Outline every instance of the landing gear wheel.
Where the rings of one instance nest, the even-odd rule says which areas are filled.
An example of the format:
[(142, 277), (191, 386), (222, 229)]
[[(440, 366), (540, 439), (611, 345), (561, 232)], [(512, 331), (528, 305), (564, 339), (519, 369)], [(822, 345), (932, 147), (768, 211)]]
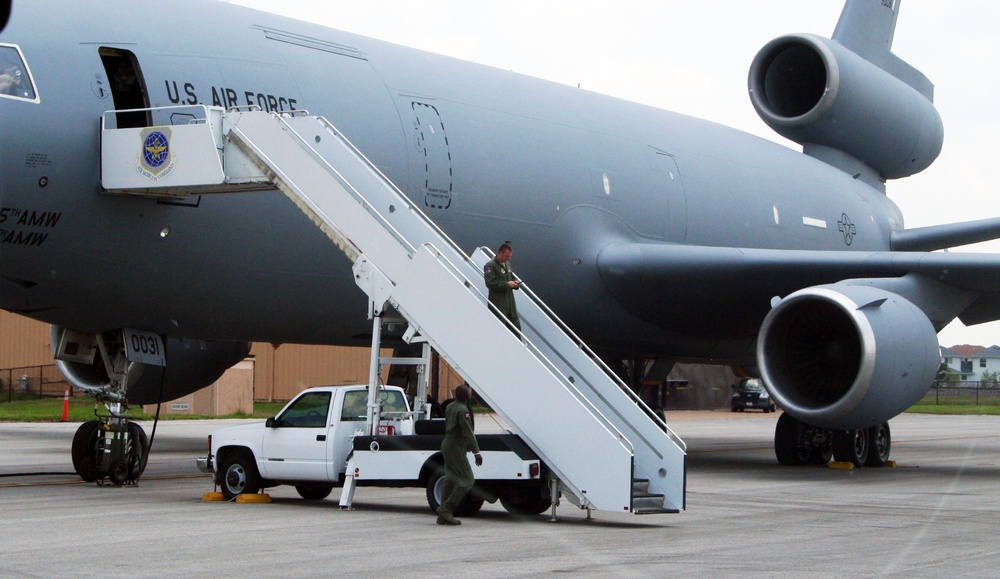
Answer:
[(803, 424), (787, 414), (783, 414), (778, 418), (775, 430), (774, 446), (776, 457), (779, 463), (786, 466), (801, 466), (809, 463), (812, 455), (812, 450), (805, 438), (803, 431)]
[(95, 482), (97, 479), (96, 464), (96, 458), (93, 456), (87, 456), (81, 460), (80, 468), (77, 471), (83, 481), (88, 482)]
[(823, 466), (828, 465), (833, 457), (833, 450), (831, 445), (829, 444), (821, 448), (812, 447), (811, 450), (808, 464), (812, 465)]
[(127, 480), (129, 471), (127, 459), (116, 459), (109, 464), (107, 476), (110, 482), (117, 486), (122, 486)]
[(74, 436), (71, 449), (71, 456), (75, 472), (86, 482), (94, 482), (96, 478), (96, 449), (99, 431), (101, 423), (95, 419), (81, 424)]
[(144, 430), (138, 423), (128, 422), (129, 443), (125, 453), (128, 458), (128, 477), (129, 481), (134, 482), (138, 480), (146, 467), (148, 458), (149, 444), (148, 439)]
[[(439, 466), (429, 478), (426, 490), (426, 497), (431, 510), (436, 513), (443, 499), (444, 474), (443, 467)], [(484, 504), (485, 500), (477, 496), (475, 486), (459, 502), (453, 513), (456, 516), (466, 517), (476, 514)]]
[(891, 449), (891, 440), (890, 429), (887, 422), (874, 427), (867, 429), (867, 433), (869, 442), (869, 452), (865, 465), (871, 467), (884, 467), (888, 463)]
[(545, 487), (540, 486), (536, 487), (520, 488), (507, 493), (500, 497), (500, 501), (503, 507), (510, 513), (516, 515), (536, 515), (546, 512), (551, 506), (551, 496)]
[(328, 487), (304, 486), (298, 485), (294, 487), (302, 499), (313, 501), (319, 501), (324, 499), (330, 495), (333, 487), (326, 486)]
[(858, 429), (860, 430), (834, 431), (833, 436), (833, 451), (834, 459), (839, 462), (848, 462), (854, 464), (855, 467), (861, 467), (865, 465), (868, 459), (870, 446), (869, 442), (868, 429)]
[(232, 500), (242, 494), (252, 494), (258, 492), (261, 487), (261, 480), (254, 460), (245, 452), (239, 452), (229, 456), (220, 469), (218, 476), (218, 482), (225, 500)]

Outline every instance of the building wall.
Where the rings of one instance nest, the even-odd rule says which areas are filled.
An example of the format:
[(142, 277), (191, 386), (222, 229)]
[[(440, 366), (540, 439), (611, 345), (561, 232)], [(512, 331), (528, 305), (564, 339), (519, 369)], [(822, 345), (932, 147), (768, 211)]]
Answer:
[[(370, 362), (369, 349), (364, 347), (318, 346), (287, 344), (276, 346), (264, 343), (255, 343), (250, 354), (253, 360), (251, 397), (253, 401), (287, 401), (308, 387), (323, 385), (367, 384)], [(6, 387), (15, 386), (22, 375), (27, 375), (31, 392), (37, 392), (41, 383), (48, 384), (46, 394), (61, 394), (66, 386), (53, 362), (49, 336), (50, 325), (0, 310), (0, 379)], [(237, 411), (249, 412), (246, 401), (242, 400), (244, 389), (217, 383), (178, 401), (179, 405), (188, 404), (187, 408), (176, 412), (206, 414), (216, 412), (226, 414)], [(449, 391), (463, 382), (442, 360), (439, 373), (442, 400), (450, 397)], [(221, 392), (230, 392), (227, 400), (217, 399)], [(246, 365), (232, 371), (242, 374), (246, 372)], [(392, 355), (391, 350), (383, 349), (382, 356)], [(227, 385), (229, 379), (225, 375), (219, 382)], [(388, 380), (388, 373), (383, 371), (382, 381)]]
[[(982, 381), (984, 373), (1000, 373), (1000, 358), (984, 357), (973, 356), (968, 358), (950, 357), (946, 359), (948, 367), (960, 375), (961, 381), (966, 382), (978, 382)], [(963, 362), (966, 363), (963, 369)], [(982, 364), (985, 360), (985, 366)], [(967, 372), (962, 370), (971, 370)]]
[(943, 362), (958, 375), (961, 382), (982, 382), (985, 373), (1000, 374), (1000, 346), (984, 347), (963, 345), (945, 349), (943, 353)]
[[(247, 358), (225, 372), (218, 381), (191, 394), (163, 404), (160, 408), (160, 414), (201, 415), (212, 415), (253, 414), (254, 358)], [(157, 404), (143, 405), (143, 412), (154, 415), (157, 411)]]
[[(255, 343), (250, 354), (253, 359), (252, 401), (288, 401), (303, 390), (312, 386), (358, 384), (367, 383), (370, 359), (369, 349), (364, 347), (314, 346), (308, 345)], [(67, 386), (53, 363), (49, 337), (49, 325), (0, 310), (0, 380), (7, 389), (23, 375), (27, 375), (31, 392), (44, 389), (46, 395), (62, 393)], [(678, 365), (670, 378), (682, 377), (691, 381), (689, 390), (697, 396), (689, 400), (672, 400), (670, 408), (715, 408), (728, 402), (728, 384), (733, 380), (729, 368), (708, 367), (709, 377), (682, 374), (691, 370), (687, 365)], [(247, 411), (245, 389), (229, 386), (219, 387), (218, 383), (181, 400), (177, 403), (190, 405), (182, 412), (203, 414)], [(437, 401), (449, 399), (454, 388), (463, 383), (463, 379), (441, 359), (439, 365)], [(988, 359), (988, 371), (1000, 371), (1000, 358)], [(382, 372), (382, 382), (388, 381), (388, 372)], [(383, 350), (382, 356), (391, 356), (391, 350)], [(980, 370), (977, 359), (973, 365), (975, 370)], [(429, 393), (434, 395), (433, 380)], [(219, 380), (226, 385), (227, 376)], [(244, 365), (238, 372), (246, 372)], [(217, 398), (227, 396), (226, 401)]]
[[(370, 363), (369, 349), (360, 347), (317, 346), (285, 344), (276, 347), (270, 344), (255, 343), (250, 354), (255, 358), (254, 399), (258, 401), (280, 401), (289, 400), (306, 388), (323, 385), (342, 385), (367, 383)], [(383, 356), (391, 355), (391, 350), (383, 350)]]
[(0, 369), (7, 369), (34, 366), (52, 365), (53, 361), (49, 337), (49, 325), (25, 317), (0, 310)]

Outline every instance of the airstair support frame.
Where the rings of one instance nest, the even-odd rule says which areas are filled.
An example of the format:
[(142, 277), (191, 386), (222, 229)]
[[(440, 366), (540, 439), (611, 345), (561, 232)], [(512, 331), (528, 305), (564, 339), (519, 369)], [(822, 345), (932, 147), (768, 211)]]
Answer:
[[(352, 166), (350, 159), (330, 160), (343, 149), (319, 152), (312, 148), (332, 138), (328, 126), (308, 140), (300, 136), (297, 141), (310, 147), (287, 147), (287, 135), (297, 135), (290, 123), (303, 120), (316, 128), (316, 119), (303, 117), (274, 122), (273, 117), (244, 114), (229, 129), (229, 138), (273, 177), (277, 185), (343, 249), (366, 252), (356, 259), (355, 275), (362, 289), (380, 285), (378, 279), (394, 280), (392, 303), (431, 344), (527, 442), (565, 484), (573, 489), (582, 502), (603, 510), (630, 510), (632, 455), (620, 433), (612, 432), (545, 367), (538, 364), (520, 341), (468, 290), (472, 282), (459, 281), (434, 249), (412, 253), (413, 248), (358, 191), (389, 191), (381, 174), (376, 182), (354, 185), (366, 177), (364, 173), (346, 178), (338, 172)], [(560, 438), (547, 431), (554, 423), (551, 417), (515, 415), (517, 409), (529, 410), (541, 404), (557, 410), (561, 424), (577, 425)], [(497, 384), (496, 360), (505, 360), (507, 372)], [(336, 223), (352, 224), (350, 236), (335, 225), (332, 215), (336, 215)], [(469, 340), (468, 328), (477, 328), (476, 340)], [(594, 457), (607, 469), (592, 469)], [(437, 293), (422, 293), (419, 289), (436, 287)], [(369, 279), (362, 277), (358, 270), (366, 271)], [(378, 265), (373, 264), (372, 255), (378, 256)], [(457, 321), (455, 311), (463, 312)]]
[[(227, 111), (222, 115), (217, 142), (223, 144), (220, 154), (227, 180), (240, 181), (228, 190), (241, 192), (244, 183), (274, 182), (354, 263), (356, 282), (371, 298), (371, 315), (378, 315), (389, 303), (410, 322), (409, 334), (418, 333), (451, 364), (551, 468), (572, 502), (588, 508), (636, 512), (674, 512), (684, 508), (684, 444), (525, 286), (519, 291), (518, 304), (524, 335), (515, 335), (489, 310), (481, 267), (492, 256), (481, 250), (469, 258), (325, 119), (304, 114), (279, 116), (260, 112)], [(185, 192), (225, 192), (216, 183), (203, 190), (186, 183)], [(160, 194), (174, 195), (166, 185)], [(116, 192), (131, 193), (127, 187)]]
[[(649, 492), (666, 495), (669, 505), (663, 508), (681, 510), (685, 509), (685, 479), (679, 493), (671, 490), (672, 482), (664, 480), (681, 473), (686, 480), (686, 446), (680, 437), (650, 408), (567, 326), (563, 323), (527, 285), (522, 283), (518, 304), (518, 311), (523, 331), (533, 344), (538, 345), (547, 359), (552, 361), (560, 371), (571, 378), (578, 390), (634, 444), (636, 478), (649, 481)], [(471, 259), (480, 269), (494, 257), (491, 250), (481, 247), (474, 252)], [(480, 292), (486, 292), (485, 279), (481, 276), (477, 279)]]

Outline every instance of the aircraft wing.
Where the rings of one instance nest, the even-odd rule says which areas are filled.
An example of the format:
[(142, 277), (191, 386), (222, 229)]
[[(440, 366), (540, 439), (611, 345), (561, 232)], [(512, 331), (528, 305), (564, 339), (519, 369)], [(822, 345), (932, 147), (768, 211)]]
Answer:
[[(666, 307), (673, 299), (686, 307), (697, 301), (719, 301), (726, 293), (759, 294), (763, 303), (757, 313), (766, 314), (771, 296), (783, 297), (801, 288), (850, 280), (880, 278), (901, 278), (916, 275), (925, 279), (922, 300), (916, 301), (933, 322), (956, 316), (968, 325), (1000, 319), (1000, 255), (945, 252), (837, 251), (787, 250), (648, 244), (617, 243), (607, 246), (597, 258), (602, 278), (627, 309), (643, 311)], [(726, 303), (717, 306), (721, 312), (726, 312)], [(942, 298), (937, 304), (935, 294)]]

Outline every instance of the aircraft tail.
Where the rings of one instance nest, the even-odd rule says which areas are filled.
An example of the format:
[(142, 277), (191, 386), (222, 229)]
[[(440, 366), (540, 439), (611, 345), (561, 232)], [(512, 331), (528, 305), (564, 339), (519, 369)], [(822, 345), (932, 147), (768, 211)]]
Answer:
[(831, 39), (894, 76), (924, 95), (927, 99), (933, 102), (933, 85), (925, 75), (892, 53), (891, 49), (901, 0), (847, 0)]

